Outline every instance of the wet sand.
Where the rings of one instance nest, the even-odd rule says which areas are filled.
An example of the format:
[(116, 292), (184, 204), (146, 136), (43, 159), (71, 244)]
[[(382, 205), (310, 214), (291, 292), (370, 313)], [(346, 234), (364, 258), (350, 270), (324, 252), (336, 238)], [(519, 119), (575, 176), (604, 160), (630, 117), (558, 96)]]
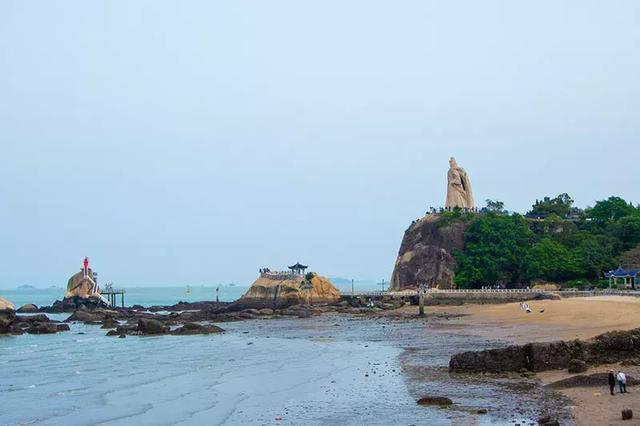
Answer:
[[(428, 315), (432, 315), (431, 328), (447, 333), (453, 333), (506, 341), (521, 344), (532, 342), (579, 339), (588, 339), (612, 330), (626, 330), (640, 327), (640, 298), (619, 296), (602, 296), (596, 297), (533, 301), (527, 302), (533, 312), (528, 313), (520, 309), (519, 303), (492, 305), (432, 306), (426, 308)], [(640, 424), (640, 389), (628, 386), (628, 393), (610, 396), (607, 383), (603, 383), (603, 387), (576, 387), (559, 391), (572, 401), (571, 409), (577, 425), (599, 425)], [(616, 370), (621, 369), (636, 378), (640, 378), (640, 367), (623, 367), (612, 365), (590, 369), (586, 374), (608, 372), (609, 368)], [(537, 377), (546, 384), (572, 376), (564, 370), (538, 373)], [(633, 409), (635, 418), (631, 421), (621, 421), (621, 411), (624, 407)], [(403, 308), (402, 315), (415, 315), (418, 307), (413, 306)]]

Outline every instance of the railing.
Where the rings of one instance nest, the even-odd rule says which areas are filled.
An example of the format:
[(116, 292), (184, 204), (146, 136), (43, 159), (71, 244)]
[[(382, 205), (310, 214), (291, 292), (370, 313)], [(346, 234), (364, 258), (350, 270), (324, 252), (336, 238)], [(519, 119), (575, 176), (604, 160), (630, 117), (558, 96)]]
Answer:
[[(486, 294), (494, 293), (505, 294), (521, 294), (525, 293), (534, 294), (550, 294), (589, 296), (611, 295), (632, 296), (640, 297), (640, 290), (617, 290), (609, 289), (586, 291), (576, 291), (572, 290), (556, 291), (537, 289), (528, 289), (523, 289), (431, 289), (427, 290), (427, 294)], [(393, 297), (416, 296), (418, 290), (403, 290), (399, 291), (356, 291), (354, 292), (346, 291), (340, 293), (344, 296), (389, 296)]]
[(291, 271), (267, 271), (269, 272), (264, 272), (260, 273), (260, 277), (263, 278), (279, 280), (291, 279), (296, 277), (300, 277), (301, 275)]

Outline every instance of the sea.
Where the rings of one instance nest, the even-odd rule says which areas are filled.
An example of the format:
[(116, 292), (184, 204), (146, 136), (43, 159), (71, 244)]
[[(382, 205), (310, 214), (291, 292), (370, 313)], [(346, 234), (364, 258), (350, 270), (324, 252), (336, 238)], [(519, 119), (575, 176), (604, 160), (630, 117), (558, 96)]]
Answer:
[[(491, 348), (501, 344), (459, 334), (444, 334), (430, 327), (428, 322), (408, 321), (384, 321), (380, 319), (328, 314), (305, 319), (262, 319), (218, 324), (226, 330), (224, 334), (197, 336), (129, 336), (123, 339), (105, 336), (106, 331), (95, 325), (70, 323), (71, 331), (50, 335), (0, 336), (0, 425), (368, 425), (495, 425), (532, 424), (539, 414), (561, 409), (560, 401), (531, 382), (475, 378), (451, 378), (446, 370), (450, 354), (462, 350)], [(125, 301), (127, 305), (168, 305), (183, 301), (215, 300), (216, 287), (178, 286), (172, 288), (128, 287)], [(0, 290), (0, 294), (18, 306), (27, 303), (47, 305), (60, 298), (62, 288)], [(451, 409), (418, 406), (415, 401), (425, 394), (447, 396), (455, 401)], [(218, 294), (221, 301), (234, 301), (248, 288), (240, 286), (221, 286)], [(52, 319), (64, 320), (68, 314), (51, 314)], [(488, 409), (488, 414), (476, 414), (479, 408)]]

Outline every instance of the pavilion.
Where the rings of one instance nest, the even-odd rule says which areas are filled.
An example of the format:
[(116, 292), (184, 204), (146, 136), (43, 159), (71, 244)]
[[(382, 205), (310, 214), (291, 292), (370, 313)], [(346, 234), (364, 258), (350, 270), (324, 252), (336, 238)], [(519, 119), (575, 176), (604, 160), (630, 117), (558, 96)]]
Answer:
[(305, 271), (308, 267), (308, 266), (300, 264), (298, 261), (297, 263), (291, 266), (288, 266), (288, 269), (292, 271), (292, 273), (296, 274), (297, 275), (304, 275)]
[(631, 269), (625, 270), (620, 265), (617, 269), (605, 273), (604, 276), (609, 279), (609, 285), (610, 289), (615, 283), (617, 285), (618, 279), (622, 279), (622, 282), (625, 288), (630, 288), (635, 290), (640, 283), (640, 269)]

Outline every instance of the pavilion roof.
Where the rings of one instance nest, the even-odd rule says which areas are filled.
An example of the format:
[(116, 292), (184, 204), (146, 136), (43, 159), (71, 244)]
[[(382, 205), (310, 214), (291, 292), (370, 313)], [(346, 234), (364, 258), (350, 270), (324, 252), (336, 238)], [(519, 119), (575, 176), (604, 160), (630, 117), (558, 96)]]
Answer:
[(298, 261), (297, 263), (291, 266), (288, 266), (288, 269), (294, 270), (299, 269), (307, 269), (308, 267), (308, 266), (300, 264)]
[(615, 277), (613, 278), (634, 277), (640, 275), (640, 268), (624, 270), (620, 265), (617, 269), (607, 272), (604, 274), (606, 278)]

